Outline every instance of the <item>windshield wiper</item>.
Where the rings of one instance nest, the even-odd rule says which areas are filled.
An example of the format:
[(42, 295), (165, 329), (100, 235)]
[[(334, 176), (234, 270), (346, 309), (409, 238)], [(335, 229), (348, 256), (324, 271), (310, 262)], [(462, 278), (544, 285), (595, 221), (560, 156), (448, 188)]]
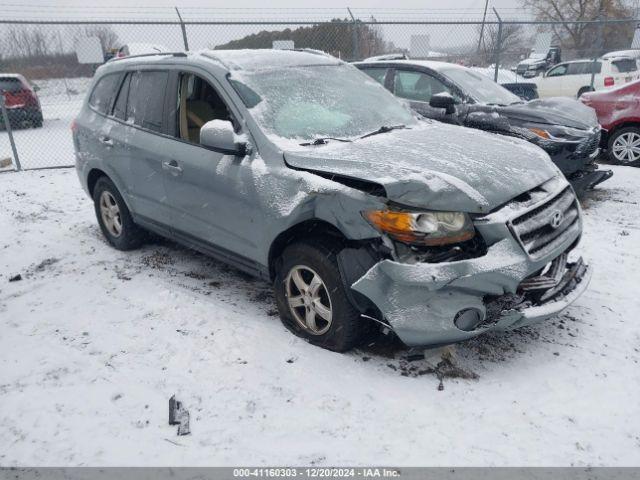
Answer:
[(401, 124), (403, 125), (387, 126), (383, 125), (378, 129), (372, 132), (366, 134), (360, 137), (362, 139), (375, 135), (389, 132), (396, 129), (400, 129), (407, 128), (406, 125)]
[(352, 142), (352, 140), (348, 139), (339, 138), (333, 137), (319, 137), (310, 142), (303, 142), (298, 145), (305, 146), (324, 145), (328, 143), (328, 140), (333, 140), (341, 142)]

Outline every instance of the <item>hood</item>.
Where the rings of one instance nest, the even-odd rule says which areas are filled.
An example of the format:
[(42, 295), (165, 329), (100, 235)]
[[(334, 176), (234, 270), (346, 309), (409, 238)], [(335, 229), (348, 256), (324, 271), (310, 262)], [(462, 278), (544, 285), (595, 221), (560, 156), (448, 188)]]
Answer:
[(286, 163), (293, 168), (372, 182), (384, 186), (388, 200), (407, 206), (478, 213), (486, 213), (548, 180), (559, 172), (544, 151), (526, 141), (432, 121), (421, 121), (410, 129), (397, 130), (348, 143), (332, 142), (326, 145), (302, 147), (295, 146), (284, 152)]
[(524, 65), (529, 66), (533, 65), (537, 66), (539, 65), (543, 65), (547, 62), (545, 58), (528, 58), (523, 60), (518, 64), (520, 65)]
[(510, 119), (519, 120), (525, 122), (533, 122), (582, 129), (592, 129), (598, 126), (598, 121), (594, 110), (586, 106), (577, 100), (558, 97), (554, 98), (537, 99), (525, 103), (512, 105), (504, 107), (493, 107), (496, 111)]

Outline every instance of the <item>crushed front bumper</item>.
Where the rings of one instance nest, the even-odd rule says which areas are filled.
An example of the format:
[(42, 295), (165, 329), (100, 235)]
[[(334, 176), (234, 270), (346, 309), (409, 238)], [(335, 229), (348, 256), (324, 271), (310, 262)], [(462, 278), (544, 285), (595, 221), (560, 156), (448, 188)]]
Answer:
[(523, 291), (522, 286), (531, 285), (531, 277), (538, 276), (548, 268), (551, 260), (562, 256), (566, 262), (566, 245), (545, 259), (532, 260), (513, 238), (505, 238), (490, 247), (485, 256), (456, 262), (407, 264), (386, 260), (377, 263), (362, 277), (353, 284), (352, 288), (373, 302), (402, 341), (409, 346), (423, 346), (447, 344), (468, 339), (490, 330), (509, 330), (541, 321), (560, 312), (578, 298), (586, 289), (591, 277), (591, 269), (580, 260), (574, 263), (565, 263), (555, 284), (547, 286), (558, 290), (544, 300), (540, 300), (540, 292)]

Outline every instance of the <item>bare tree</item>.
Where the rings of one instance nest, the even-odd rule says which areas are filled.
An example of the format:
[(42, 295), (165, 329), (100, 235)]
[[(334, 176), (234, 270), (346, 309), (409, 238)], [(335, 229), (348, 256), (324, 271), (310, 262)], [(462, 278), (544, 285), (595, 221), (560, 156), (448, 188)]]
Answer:
[(112, 27), (108, 26), (100, 25), (95, 25), (93, 26), (86, 26), (83, 31), (81, 36), (90, 37), (97, 37), (100, 41), (103, 52), (105, 52), (111, 48), (115, 48), (119, 46), (119, 39), (117, 34)]
[(19, 27), (13, 27), (9, 28), (3, 40), (3, 49), (8, 55), (22, 57), (42, 57), (47, 56), (53, 53), (55, 49), (52, 37), (44, 30), (39, 26), (31, 27), (21, 26)]
[(560, 22), (551, 28), (563, 48), (576, 50), (579, 55), (584, 55), (594, 49), (595, 39), (601, 39), (600, 50), (605, 50), (628, 47), (632, 38), (635, 25), (631, 22), (624, 24), (595, 25), (575, 22), (582, 20), (590, 21), (597, 20), (633, 18), (633, 8), (624, 0), (521, 0), (522, 6), (532, 10), (537, 20)]
[[(484, 26), (483, 30), (479, 24), (477, 27), (478, 34), (482, 36), (479, 42), (480, 46), (479, 53), (477, 61), (485, 65), (495, 63), (498, 46), (499, 28), (497, 24), (492, 23)], [(500, 47), (501, 55), (517, 53), (526, 48), (524, 39), (522, 26), (517, 24), (503, 24), (500, 36)]]

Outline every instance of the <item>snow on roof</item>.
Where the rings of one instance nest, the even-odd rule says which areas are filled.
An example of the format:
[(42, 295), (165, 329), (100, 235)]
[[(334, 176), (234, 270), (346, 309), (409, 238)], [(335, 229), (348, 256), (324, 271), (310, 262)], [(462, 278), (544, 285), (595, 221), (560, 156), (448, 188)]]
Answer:
[(299, 66), (328, 65), (337, 65), (342, 63), (342, 61), (323, 52), (312, 50), (289, 50), (267, 49), (245, 49), (241, 50), (211, 50), (203, 51), (202, 55), (222, 63), (228, 68), (232, 70), (258, 70), (276, 68)]
[[(380, 61), (380, 63), (391, 63), (401, 65), (412, 65), (425, 67), (436, 71), (440, 71), (445, 68), (466, 68), (466, 67), (451, 63), (439, 61), (423, 60), (413, 60), (410, 59), (406, 60), (400, 60), (384, 61)], [(361, 62), (355, 62), (355, 64), (366, 63), (370, 63), (366, 61)]]

